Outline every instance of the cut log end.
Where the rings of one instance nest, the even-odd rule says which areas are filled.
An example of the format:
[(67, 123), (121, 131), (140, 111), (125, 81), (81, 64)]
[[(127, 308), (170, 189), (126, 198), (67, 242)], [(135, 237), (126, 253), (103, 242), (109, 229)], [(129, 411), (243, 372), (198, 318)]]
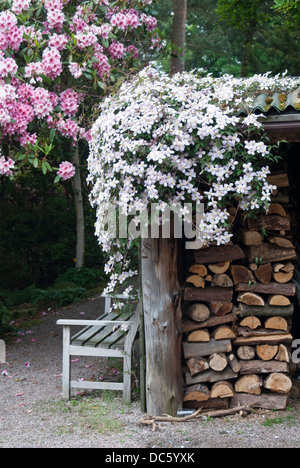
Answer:
[(265, 304), (264, 299), (256, 293), (247, 292), (239, 295), (237, 301), (250, 306), (262, 306), (262, 308)]
[(264, 382), (264, 387), (267, 389), (272, 391), (272, 392), (284, 394), (288, 394), (292, 387), (292, 382), (290, 378), (286, 375), (281, 373), (272, 373), (274, 374), (270, 374)]

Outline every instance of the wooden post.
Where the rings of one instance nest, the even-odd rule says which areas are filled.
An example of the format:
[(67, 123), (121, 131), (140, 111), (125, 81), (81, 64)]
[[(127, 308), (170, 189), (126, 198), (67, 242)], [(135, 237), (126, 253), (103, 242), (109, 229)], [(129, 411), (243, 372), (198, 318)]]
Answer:
[(169, 239), (161, 238), (155, 239), (142, 239), (141, 266), (141, 275), (144, 316), (146, 360), (146, 402), (148, 415), (161, 415), (165, 413), (175, 416), (178, 408), (182, 406), (183, 392), (183, 381), (181, 365), (181, 339), (182, 334), (181, 313), (181, 290), (178, 278), (177, 266), (178, 258), (178, 241), (174, 238)]
[(146, 413), (146, 399), (145, 378), (145, 341), (144, 318), (143, 298), (142, 289), (143, 291), (142, 285), (142, 281), (141, 274), (142, 276), (141, 247), (141, 239), (140, 241), (138, 254), (139, 260), (139, 299), (140, 303), (139, 312), (139, 337), (140, 359), (140, 393), (141, 411)]

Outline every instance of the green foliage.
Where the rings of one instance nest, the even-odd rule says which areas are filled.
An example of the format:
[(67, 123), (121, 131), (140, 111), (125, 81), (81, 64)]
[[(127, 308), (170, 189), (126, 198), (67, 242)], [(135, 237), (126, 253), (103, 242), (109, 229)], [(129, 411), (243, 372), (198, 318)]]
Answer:
[[(251, 1), (237, 0), (189, 0), (188, 4), (186, 34), (186, 50), (185, 63), (187, 72), (196, 68), (203, 68), (214, 76), (219, 76), (225, 73), (239, 77), (242, 72), (250, 76), (256, 73), (265, 73), (270, 71), (274, 74), (279, 74), (287, 70), (290, 75), (295, 76), (300, 75), (299, 53), (300, 49), (300, 3), (293, 0), (275, 0), (277, 6), (284, 5), (291, 9), (274, 9), (274, 0), (256, 0)], [(172, 0), (167, 0), (158, 3), (156, 7), (159, 11), (157, 16), (160, 29), (164, 31), (165, 41), (168, 45), (160, 59), (160, 63), (164, 70), (168, 72), (170, 56), (165, 53), (171, 50), (170, 46), (172, 34), (172, 16), (168, 14), (172, 9)], [(244, 71), (241, 69), (244, 61)]]
[(80, 268), (72, 268), (68, 270), (57, 278), (54, 284), (54, 286), (58, 287), (63, 284), (69, 282), (74, 285), (78, 287), (91, 289), (96, 287), (99, 283), (105, 279), (102, 270), (95, 268), (89, 268), (84, 267)]
[(86, 297), (87, 290), (97, 288), (104, 280), (104, 276), (101, 269), (84, 267), (86, 268), (77, 269), (74, 267), (68, 270), (57, 278), (55, 282), (48, 288), (39, 288), (34, 284), (20, 290), (17, 289), (11, 290), (0, 289), (0, 316), (3, 305), (3, 317), (9, 319), (9, 311), (18, 306), (28, 303), (36, 304), (43, 307), (51, 307), (55, 306), (60, 307), (76, 302)]
[[(74, 261), (76, 242), (76, 229), (74, 223), (75, 216), (72, 190), (70, 185), (53, 185), (53, 181), (39, 173), (33, 174), (29, 171), (13, 182), (7, 179), (0, 180), (0, 208), (1, 212), (0, 223), (0, 289), (23, 290), (32, 284), (45, 288), (54, 282), (58, 276), (74, 266)], [(94, 235), (94, 213), (87, 201), (87, 189), (85, 188), (84, 202), (86, 206), (85, 226), (86, 230), (86, 267), (102, 266), (102, 255)]]
[(51, 307), (55, 306), (60, 307), (65, 306), (69, 304), (77, 302), (85, 297), (86, 289), (81, 287), (69, 287), (65, 289), (58, 289), (54, 287), (52, 287), (45, 289), (36, 289), (32, 291), (32, 303), (37, 304), (43, 305), (45, 307)]

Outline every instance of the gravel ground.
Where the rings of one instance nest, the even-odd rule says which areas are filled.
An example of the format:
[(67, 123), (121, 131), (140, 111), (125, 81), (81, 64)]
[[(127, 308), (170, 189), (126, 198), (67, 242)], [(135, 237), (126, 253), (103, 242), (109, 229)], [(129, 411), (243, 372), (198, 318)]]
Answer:
[[(0, 364), (0, 448), (127, 448), (166, 449), (227, 448), (295, 448), (300, 446), (300, 397), (292, 399), (288, 411), (276, 411), (256, 410), (246, 417), (238, 415), (213, 419), (203, 417), (194, 421), (179, 423), (160, 423), (161, 427), (153, 431), (151, 426), (142, 425), (139, 420), (146, 415), (141, 412), (138, 401), (134, 401), (130, 406), (123, 406), (121, 395), (109, 392), (76, 395), (67, 403), (62, 401), (61, 395), (62, 391), (61, 365), (62, 361), (62, 329), (55, 324), (59, 318), (96, 318), (102, 305), (102, 298), (94, 297), (87, 301), (68, 307), (47, 311), (46, 315), (41, 315), (38, 321), (26, 320), (21, 325), (24, 329), (24, 335), (10, 338), (7, 343), (7, 364)], [(81, 358), (72, 365), (73, 377), (79, 376), (88, 379), (103, 377), (109, 374), (117, 379), (119, 375), (116, 362), (114, 367), (94, 358)]]

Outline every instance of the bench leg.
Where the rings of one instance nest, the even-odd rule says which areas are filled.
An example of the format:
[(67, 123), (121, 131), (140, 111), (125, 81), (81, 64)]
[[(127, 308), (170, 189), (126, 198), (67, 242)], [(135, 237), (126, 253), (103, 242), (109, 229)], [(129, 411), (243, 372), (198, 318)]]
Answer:
[(123, 371), (123, 399), (124, 403), (129, 404), (131, 401), (131, 349), (127, 350), (125, 348), (124, 352)]
[(63, 329), (63, 399), (68, 401), (70, 398), (70, 370), (71, 372), (70, 365), (70, 327), (68, 326), (64, 326)]

